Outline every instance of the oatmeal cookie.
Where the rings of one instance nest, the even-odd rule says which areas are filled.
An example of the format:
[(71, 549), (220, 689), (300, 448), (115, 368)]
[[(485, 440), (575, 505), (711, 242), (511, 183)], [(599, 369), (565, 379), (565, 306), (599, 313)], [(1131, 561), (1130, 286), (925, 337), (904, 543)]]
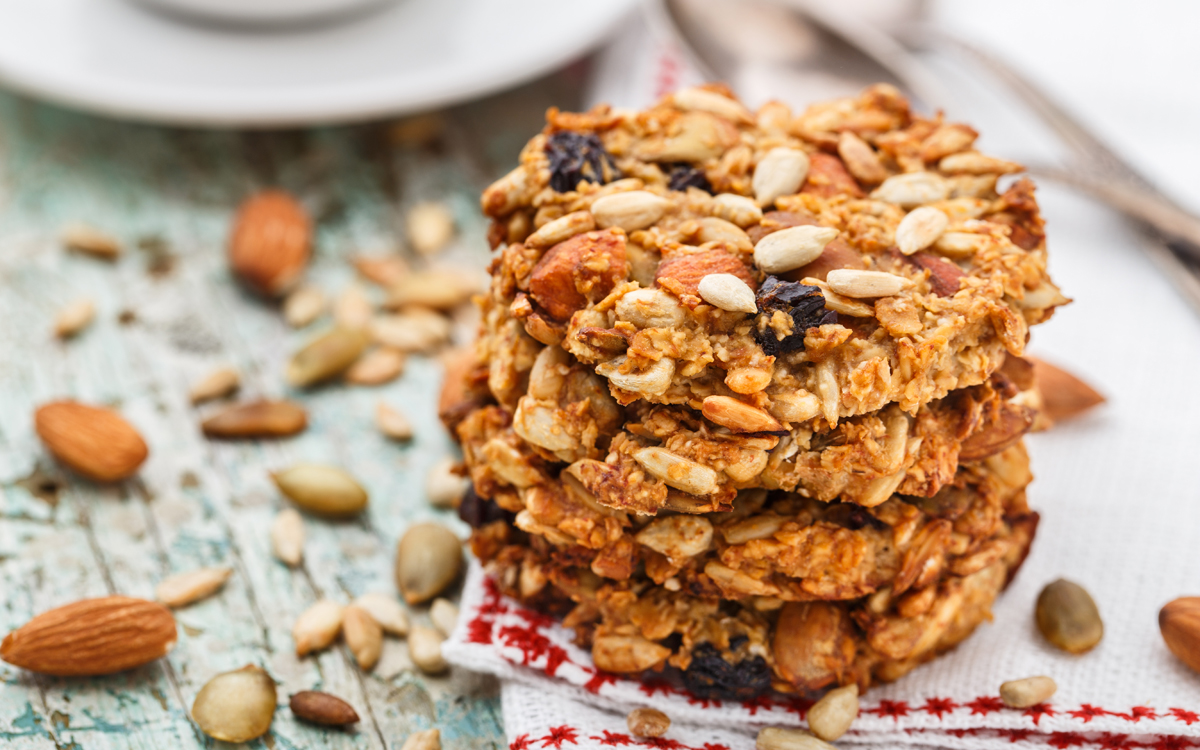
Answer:
[[(895, 496), (873, 510), (846, 503), (826, 505), (785, 492), (763, 493), (730, 513), (710, 516), (663, 515), (645, 524), (632, 543), (646, 548), (628, 577), (615, 581), (596, 572), (596, 552), (579, 545), (552, 543), (547, 537), (524, 533), (508, 520), (488, 520), (478, 515), (472, 546), (508, 595), (561, 617), (591, 651), (598, 667), (610, 672), (659, 676), (664, 669), (700, 696), (746, 699), (770, 690), (808, 695), (835, 685), (857, 683), (861, 687), (895, 679), (960, 642), (989, 615), (989, 606), (1022, 563), (1036, 530), (1037, 516), (1025, 504), (1024, 489), (1030, 478), (1023, 446), (1017, 445), (984, 462), (964, 465), (954, 483), (930, 499)], [(755, 578), (764, 567), (777, 572)]]

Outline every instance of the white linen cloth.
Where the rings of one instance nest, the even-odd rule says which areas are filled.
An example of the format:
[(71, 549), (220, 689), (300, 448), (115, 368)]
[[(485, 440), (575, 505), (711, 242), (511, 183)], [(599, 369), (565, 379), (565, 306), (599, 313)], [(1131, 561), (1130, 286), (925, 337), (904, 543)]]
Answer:
[[(957, 649), (890, 685), (870, 689), (852, 731), (837, 743), (883, 747), (926, 745), (951, 748), (1179, 748), (1200, 746), (1200, 679), (1169, 654), (1157, 630), (1157, 610), (1173, 598), (1200, 593), (1200, 320), (1172, 288), (1170, 278), (1146, 258), (1141, 235), (1113, 213), (1046, 183), (1038, 191), (1048, 224), (1051, 273), (1074, 303), (1034, 330), (1030, 352), (1081, 374), (1110, 400), (1081, 418), (1028, 438), (1036, 479), (1029, 491), (1030, 505), (1043, 516), (1031, 554), (1013, 584), (994, 605), (994, 617)], [(476, 565), (467, 580), (459, 627), (443, 649), (450, 662), (500, 676), (507, 736), (512, 749), (638, 747), (749, 750), (761, 725), (802, 726), (802, 702), (713, 703), (629, 680), (598, 678), (588, 654), (572, 645), (570, 634), (552, 621), (495, 595)], [(681, 59), (642, 26), (633, 25), (602, 58), (597, 79), (597, 97), (641, 107), (664, 91), (697, 80)], [(1060, 576), (1080, 583), (1092, 593), (1105, 621), (1105, 638), (1091, 653), (1072, 657), (1045, 644), (1033, 622), (1034, 601), (1041, 587)], [(1059, 690), (1045, 705), (1026, 710), (1004, 709), (997, 694), (1002, 681), (1041, 674), (1053, 677)], [(629, 735), (623, 714), (639, 704), (661, 708), (674, 722), (664, 738), (644, 742)], [(1017, 136), (972, 120), (984, 133), (982, 149), (1019, 159)], [(1182, 199), (1200, 204), (1200, 189)]]

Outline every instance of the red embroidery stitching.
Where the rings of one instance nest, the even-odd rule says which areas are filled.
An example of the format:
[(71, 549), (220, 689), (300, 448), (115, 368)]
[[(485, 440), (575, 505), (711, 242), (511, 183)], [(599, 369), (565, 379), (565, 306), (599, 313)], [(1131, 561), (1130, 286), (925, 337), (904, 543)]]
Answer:
[(1124, 750), (1136, 746), (1129, 739), (1127, 735), (1123, 734), (1103, 733), (1096, 741), (1103, 750)]
[(985, 715), (1003, 710), (1004, 705), (1001, 699), (997, 696), (981, 696), (970, 702), (962, 705), (971, 709), (971, 715)]
[(1138, 706), (1131, 709), (1130, 713), (1126, 714), (1120, 713), (1111, 714), (1135, 723), (1143, 718), (1152, 719), (1158, 718), (1156, 713), (1151, 707)]
[(1197, 721), (1200, 721), (1200, 714), (1195, 712), (1177, 708), (1170, 708), (1169, 713), (1177, 719), (1184, 722), (1188, 726)]
[(885, 699), (880, 701), (879, 705), (876, 708), (865, 711), (882, 717), (889, 716), (898, 722), (899, 718), (907, 716), (910, 711), (908, 704), (904, 701), (894, 701)]
[(554, 747), (557, 750), (562, 747), (562, 743), (567, 742), (574, 745), (578, 744), (577, 729), (564, 725), (549, 728), (549, 734), (541, 738), (542, 748)]
[(515, 738), (509, 746), (509, 750), (528, 750), (531, 746), (531, 741), (528, 734), (522, 734)]
[(618, 676), (614, 674), (605, 672), (602, 670), (596, 669), (592, 671), (592, 676), (584, 686), (584, 689), (592, 693), (598, 693), (600, 688), (607, 684), (613, 684), (617, 681)]
[(1053, 732), (1046, 740), (1047, 743), (1060, 750), (1065, 750), (1065, 748), (1081, 746), (1086, 742), (1085, 738), (1080, 734), (1073, 732)]
[(918, 709), (926, 712), (932, 715), (936, 715), (939, 720), (943, 719), (943, 714), (952, 712), (960, 705), (948, 698), (931, 698), (927, 699), (926, 703)]
[(1056, 714), (1049, 704), (1043, 703), (1039, 703), (1024, 710), (1024, 715), (1032, 718), (1035, 725), (1039, 725), (1040, 719), (1044, 716), (1055, 716)]
[(692, 750), (687, 746), (676, 740), (660, 737), (658, 738), (648, 738), (641, 741), (640, 745), (644, 747), (657, 748), (661, 748), (665, 750)]
[(1081, 719), (1085, 724), (1090, 722), (1092, 718), (1109, 715), (1109, 712), (1101, 708), (1085, 703), (1080, 706), (1078, 710), (1067, 711), (1067, 713), (1077, 719)]
[(633, 739), (629, 736), (625, 734), (611, 732), (603, 729), (602, 736), (591, 736), (590, 739), (597, 740), (601, 745), (608, 746), (628, 746), (633, 744)]

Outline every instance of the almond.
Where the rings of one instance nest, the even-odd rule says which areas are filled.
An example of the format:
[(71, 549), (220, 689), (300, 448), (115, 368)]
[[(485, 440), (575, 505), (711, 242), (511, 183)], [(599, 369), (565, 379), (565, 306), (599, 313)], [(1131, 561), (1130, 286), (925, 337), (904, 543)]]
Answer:
[(202, 422), (202, 430), (206, 436), (226, 439), (283, 437), (293, 435), (303, 431), (307, 425), (307, 415), (304, 409), (293, 402), (261, 400), (236, 404), (222, 410)]
[(690, 302), (692, 307), (699, 303), (699, 285), (701, 280), (712, 274), (730, 274), (742, 280), (753, 290), (757, 287), (753, 274), (738, 256), (721, 249), (714, 249), (701, 252), (676, 256), (665, 259), (659, 265), (654, 277), (656, 285), (681, 298), (688, 294), (696, 298)]
[(1107, 399), (1086, 383), (1070, 373), (1045, 361), (1034, 358), (1029, 358), (1033, 365), (1035, 383), (1042, 397), (1042, 407), (1044, 413), (1052, 422), (1070, 418), (1090, 409)]
[(863, 192), (859, 184), (846, 168), (841, 159), (831, 155), (818, 152), (810, 155), (810, 165), (806, 181), (800, 192), (804, 194), (810, 194), (822, 198), (827, 198), (839, 195), (848, 195), (854, 197), (863, 197)]
[(132, 475), (148, 456), (148, 448), (137, 430), (114, 411), (70, 401), (61, 401), (40, 406), (35, 414), (35, 428), (42, 441), (55, 458), (79, 474), (97, 481), (116, 481)]
[(323, 692), (306, 690), (295, 694), (290, 699), (289, 706), (294, 715), (305, 721), (328, 726), (338, 726), (358, 722), (360, 717), (349, 703), (335, 696)]
[(8, 634), (0, 646), (0, 658), (13, 665), (38, 673), (61, 676), (95, 676), (111, 674), (143, 665), (167, 654), (176, 642), (176, 624), (171, 612), (160, 604), (123, 595), (78, 601), (40, 614), (17, 630)]
[(1169, 602), (1159, 612), (1159, 627), (1164, 641), (1172, 653), (1194, 671), (1200, 672), (1200, 597), (1182, 597)]
[(553, 317), (559, 320), (568, 320), (574, 312), (586, 306), (588, 301), (598, 301), (608, 294), (620, 279), (627, 277), (629, 268), (626, 258), (626, 237), (618, 228), (579, 234), (550, 248), (533, 268), (529, 284), (530, 296)]
[(1034, 411), (1026, 406), (1009, 402), (1003, 402), (1001, 407), (986, 415), (981, 424), (960, 444), (959, 461), (977, 461), (999, 453), (1015, 444), (1033, 426), (1035, 415)]
[(277, 296), (298, 280), (306, 268), (311, 250), (312, 228), (311, 221), (303, 207), (290, 195), (281, 191), (274, 190), (263, 192), (249, 198), (240, 207), (234, 221), (229, 247), (229, 262), (234, 273), (253, 289), (266, 296)]

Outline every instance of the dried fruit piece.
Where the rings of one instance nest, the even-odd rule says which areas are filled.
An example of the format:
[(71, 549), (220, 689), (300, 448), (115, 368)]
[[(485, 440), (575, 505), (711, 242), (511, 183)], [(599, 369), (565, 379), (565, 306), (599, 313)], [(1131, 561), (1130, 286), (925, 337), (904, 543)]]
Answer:
[(685, 162), (670, 165), (670, 172), (668, 178), (668, 189), (675, 191), (685, 191), (689, 188), (696, 188), (712, 194), (712, 187), (703, 170)]
[(357, 597), (352, 604), (366, 611), (380, 626), (386, 633), (401, 637), (406, 636), (409, 629), (408, 617), (402, 605), (394, 598), (386, 594), (371, 592)]
[(853, 298), (872, 298), (892, 296), (913, 285), (911, 281), (901, 276), (887, 272), (846, 269), (838, 269), (828, 272), (826, 282), (834, 292)]
[(414, 626), (409, 633), (407, 640), (410, 658), (419, 669), (427, 674), (438, 674), (446, 671), (450, 667), (441, 654), (441, 645), (444, 640), (441, 634), (435, 629), (423, 626)]
[(366, 507), (368, 500), (367, 492), (347, 473), (339, 468), (325, 465), (301, 463), (271, 475), (273, 480), (282, 493), (302, 508), (316, 514), (333, 518), (344, 518), (358, 514)]
[(552, 134), (546, 139), (545, 151), (551, 170), (550, 187), (557, 192), (572, 192), (581, 180), (605, 185), (621, 176), (612, 158), (604, 148), (599, 138), (594, 134), (586, 134), (569, 131), (560, 131)]
[(726, 273), (717, 273), (708, 275), (701, 279), (697, 287), (698, 294), (706, 302), (720, 309), (733, 312), (756, 313), (757, 309), (754, 292), (747, 283), (735, 275)]
[(70, 401), (60, 401), (42, 405), (35, 413), (35, 429), (42, 442), (55, 458), (79, 474), (96, 481), (107, 482), (117, 481), (134, 474), (148, 456), (148, 448), (137, 430), (114, 411)]
[(157, 603), (125, 596), (110, 596), (79, 601), (42, 613), (6, 636), (0, 646), (0, 658), (12, 665), (37, 673), (61, 676), (100, 676), (135, 668), (166, 655), (177, 640), (175, 620), (167, 608)]
[(669, 729), (671, 722), (669, 717), (663, 712), (653, 708), (645, 707), (639, 707), (630, 712), (626, 718), (628, 730), (636, 737), (649, 738), (655, 738), (663, 736)]
[(382, 401), (377, 404), (375, 416), (376, 425), (382, 434), (391, 439), (403, 441), (411, 440), (413, 436), (413, 429), (411, 423), (403, 413)]
[(1169, 602), (1160, 610), (1158, 619), (1161, 634), (1169, 650), (1186, 665), (1194, 671), (1200, 672), (1200, 597), (1182, 597)]
[(318, 691), (301, 691), (291, 696), (289, 706), (294, 715), (299, 719), (317, 724), (329, 726), (340, 726), (358, 722), (361, 718), (349, 703), (333, 695)]
[(835, 746), (828, 743), (802, 730), (772, 727), (767, 727), (760, 730), (756, 738), (755, 750), (836, 750)]
[(408, 737), (400, 750), (441, 750), (440, 735), (440, 731), (435, 728), (416, 732)]
[(189, 393), (190, 400), (194, 404), (226, 396), (237, 390), (240, 384), (240, 377), (237, 371), (230, 367), (223, 367), (211, 372), (192, 387)]
[(182, 607), (208, 597), (217, 592), (226, 582), (233, 573), (233, 568), (226, 567), (222, 568), (202, 568), (175, 575), (163, 580), (155, 587), (155, 598), (164, 605), (173, 608)]
[(439, 524), (428, 522), (413, 525), (405, 533), (398, 544), (395, 565), (395, 579), (408, 604), (415, 604), (430, 600), (442, 593), (457, 579), (462, 569), (463, 561), (461, 542), (450, 530)]
[(54, 327), (55, 336), (61, 339), (69, 338), (75, 335), (91, 324), (95, 317), (95, 305), (90, 299), (80, 299), (61, 309), (56, 316)]
[(351, 604), (344, 609), (342, 623), (343, 634), (347, 645), (360, 668), (366, 671), (371, 670), (379, 660), (382, 650), (383, 630), (375, 619), (363, 608)]
[(247, 742), (266, 733), (270, 727), (275, 710), (277, 697), (275, 682), (265, 671), (254, 665), (247, 665), (240, 669), (219, 674), (208, 681), (197, 695), (192, 707), (192, 717), (203, 732), (215, 739), (230, 742)]
[(1036, 386), (1042, 398), (1042, 413), (1052, 421), (1068, 419), (1084, 412), (1105, 401), (1105, 397), (1096, 391), (1089, 385), (1070, 373), (1043, 360), (1030, 357), (1029, 360), (1033, 365)]
[(1095, 602), (1083, 587), (1064, 579), (1059, 579), (1046, 586), (1039, 595), (1036, 605), (1035, 616), (1039, 630), (1050, 643), (1069, 653), (1080, 654), (1092, 649), (1103, 637), (1103, 624)]
[(367, 352), (346, 371), (344, 378), (349, 383), (360, 385), (380, 385), (391, 381), (398, 377), (403, 372), (406, 362), (406, 357), (403, 352), (389, 347), (380, 347)]
[(349, 368), (360, 357), (368, 342), (368, 337), (363, 331), (335, 328), (308, 343), (293, 356), (288, 365), (285, 373), (288, 383), (294, 387), (308, 387), (336, 377)]
[(277, 514), (272, 524), (270, 532), (273, 552), (276, 558), (280, 560), (290, 567), (297, 567), (303, 559), (303, 550), (305, 538), (305, 531), (303, 519), (299, 513), (293, 508), (286, 508)]
[(282, 293), (299, 278), (307, 266), (311, 248), (312, 226), (307, 213), (297, 201), (285, 192), (274, 190), (263, 192), (251, 197), (242, 203), (234, 220), (229, 247), (229, 260), (232, 270), (246, 283), (261, 294), (275, 296)]
[[(837, 321), (836, 314), (826, 309), (826, 300), (818, 287), (795, 282), (782, 281), (770, 275), (759, 288), (756, 299), (760, 311), (759, 324), (755, 333), (756, 339), (765, 353), (772, 356), (803, 348), (805, 332), (810, 328)], [(769, 324), (777, 311), (791, 318), (791, 330), (783, 335)]]
[(806, 714), (806, 719), (813, 734), (822, 740), (830, 742), (836, 740), (846, 733), (859, 713), (859, 690), (856, 683), (832, 690), (815, 703)]
[(119, 241), (110, 235), (94, 227), (78, 223), (66, 226), (62, 231), (61, 238), (64, 245), (70, 250), (83, 253), (103, 260), (114, 261), (120, 256), (122, 249)]
[(291, 632), (296, 645), (296, 656), (303, 656), (311, 652), (325, 649), (331, 645), (341, 630), (344, 610), (343, 606), (329, 599), (322, 599), (312, 605), (298, 617)]
[(455, 230), (454, 217), (448, 206), (440, 202), (427, 201), (416, 204), (408, 212), (406, 218), (407, 235), (410, 243), (417, 252), (423, 255), (432, 255), (441, 251), (453, 238)]
[(433, 506), (444, 508), (457, 508), (461, 502), (462, 498), (470, 484), (470, 480), (454, 472), (457, 462), (449, 457), (440, 460), (432, 467), (427, 475), (425, 487), (428, 499)]
[(309, 325), (324, 313), (328, 303), (325, 293), (320, 289), (314, 286), (302, 286), (291, 292), (286, 298), (283, 305), (283, 313), (285, 321), (293, 328), (302, 328)]
[(304, 409), (294, 402), (261, 400), (231, 405), (203, 421), (201, 425), (202, 430), (207, 437), (232, 439), (286, 437), (303, 431), (307, 425), (307, 415)]
[(432, 604), (430, 610), (430, 619), (435, 628), (444, 636), (448, 638), (456, 626), (459, 614), (459, 608), (452, 602), (443, 598), (437, 598)]
[(1000, 696), (1005, 705), (1011, 708), (1024, 709), (1044, 702), (1053, 696), (1057, 688), (1055, 681), (1048, 676), (1036, 676), (1002, 683), (999, 690)]

